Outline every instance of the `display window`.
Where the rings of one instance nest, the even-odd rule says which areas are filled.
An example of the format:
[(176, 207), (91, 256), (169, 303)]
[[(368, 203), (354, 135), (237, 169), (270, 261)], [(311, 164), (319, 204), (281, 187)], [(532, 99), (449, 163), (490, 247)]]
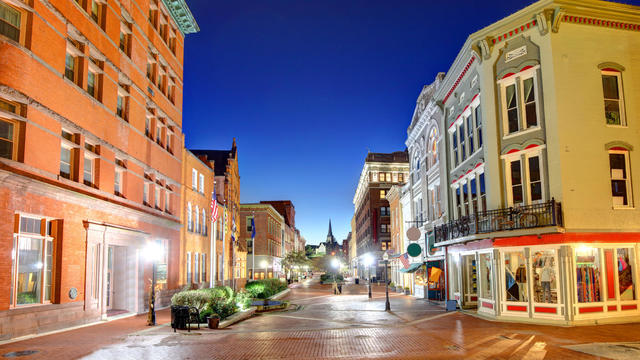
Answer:
[(491, 253), (481, 253), (479, 255), (481, 283), (480, 287), (481, 285), (480, 298), (492, 300), (493, 298), (493, 294), (491, 290), (492, 284), (492, 268)]
[(586, 247), (582, 247), (575, 250), (576, 279), (577, 293), (577, 299), (579, 303), (591, 303), (603, 301), (602, 290), (602, 281), (601, 277), (602, 263), (599, 249)]
[(635, 281), (632, 268), (632, 264), (635, 264), (635, 260), (633, 248), (617, 248), (617, 266), (619, 290), (620, 301), (636, 300), (635, 287)]
[(554, 304), (558, 304), (558, 281), (559, 281), (557, 265), (558, 263), (556, 250), (551, 249), (532, 252), (533, 299), (537, 303)]
[(504, 263), (505, 279), (504, 283), (505, 299), (508, 302), (529, 302), (528, 287), (528, 275), (526, 265), (526, 259), (523, 251), (511, 251), (504, 253)]
[(423, 264), (415, 273), (415, 285), (418, 286), (426, 286), (427, 284), (427, 280), (425, 272), (425, 267)]

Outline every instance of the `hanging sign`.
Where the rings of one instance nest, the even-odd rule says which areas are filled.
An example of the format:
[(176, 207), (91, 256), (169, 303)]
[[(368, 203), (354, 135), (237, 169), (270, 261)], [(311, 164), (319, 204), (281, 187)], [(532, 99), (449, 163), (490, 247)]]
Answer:
[(408, 239), (412, 241), (416, 241), (420, 239), (421, 235), (421, 231), (416, 227), (414, 226), (408, 229), (406, 234)]
[(420, 245), (416, 243), (411, 243), (407, 248), (407, 252), (410, 256), (415, 257), (417, 257), (421, 255), (422, 253), (422, 249)]

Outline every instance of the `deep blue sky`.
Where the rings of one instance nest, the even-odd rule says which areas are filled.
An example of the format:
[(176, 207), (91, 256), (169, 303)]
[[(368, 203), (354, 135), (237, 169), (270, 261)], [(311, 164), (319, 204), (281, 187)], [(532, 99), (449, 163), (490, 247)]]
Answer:
[(309, 243), (316, 244), (326, 237), (328, 219), (332, 219), (334, 234), (339, 242), (347, 236), (353, 211), (352, 201), (367, 150), (374, 152), (391, 152), (405, 149), (404, 142), (417, 97), (423, 85), (432, 82), (438, 71), (446, 72), (469, 34), (490, 24), (530, 4), (532, 0), (385, 1), (317, 0), (286, 0), (224, 1), (192, 0), (187, 3), (202, 30), (186, 37), (183, 129), (187, 148), (229, 149), (234, 136), (237, 140), (240, 165), (242, 202), (291, 199), (296, 207), (296, 224)]

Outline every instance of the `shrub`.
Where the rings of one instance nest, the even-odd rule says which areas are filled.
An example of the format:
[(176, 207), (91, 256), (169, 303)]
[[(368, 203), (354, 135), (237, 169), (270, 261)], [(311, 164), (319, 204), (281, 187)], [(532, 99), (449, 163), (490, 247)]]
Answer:
[(217, 314), (220, 318), (222, 320), (235, 313), (238, 312), (238, 308), (236, 304), (232, 302), (226, 301), (222, 299), (211, 301), (208, 305), (212, 311)]
[(207, 321), (207, 317), (212, 316), (215, 314), (217, 316), (212, 309), (211, 310), (210, 304), (207, 304), (203, 310), (199, 313), (200, 316), (199, 321), (200, 323), (204, 323)]
[(246, 284), (245, 288), (248, 294), (253, 298), (265, 299), (287, 289), (287, 286), (285, 282), (279, 279), (265, 279), (259, 280), (251, 281)]
[(202, 289), (202, 291), (204, 291), (208, 293), (214, 299), (223, 299), (227, 301), (232, 301), (234, 298), (234, 293), (232, 289), (230, 287), (226, 286), (217, 286), (213, 288)]
[(395, 283), (394, 282), (390, 282), (389, 285), (389, 287), (395, 287)]
[(208, 303), (212, 300), (212, 296), (208, 292), (204, 290), (187, 290), (189, 291), (184, 291), (174, 294), (171, 299), (171, 305), (191, 306), (196, 308), (200, 311), (202, 311), (207, 303)]
[[(333, 282), (334, 280), (334, 274), (325, 274), (321, 275), (321, 282)], [(344, 279), (342, 275), (340, 274), (336, 274), (335, 276), (335, 280), (339, 282), (342, 282)]]
[(241, 309), (245, 309), (251, 306), (252, 301), (252, 297), (251, 296), (248, 292), (244, 291), (240, 291), (235, 294), (235, 299), (234, 303), (240, 307)]

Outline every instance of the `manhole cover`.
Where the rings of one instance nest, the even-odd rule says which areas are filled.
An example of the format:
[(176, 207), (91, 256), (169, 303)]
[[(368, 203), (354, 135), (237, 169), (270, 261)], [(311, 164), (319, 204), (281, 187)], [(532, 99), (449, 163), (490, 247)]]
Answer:
[(24, 351), (19, 351), (11, 352), (4, 354), (3, 357), (11, 358), (15, 357), (19, 357), (31, 355), (39, 352), (36, 350), (22, 350)]

